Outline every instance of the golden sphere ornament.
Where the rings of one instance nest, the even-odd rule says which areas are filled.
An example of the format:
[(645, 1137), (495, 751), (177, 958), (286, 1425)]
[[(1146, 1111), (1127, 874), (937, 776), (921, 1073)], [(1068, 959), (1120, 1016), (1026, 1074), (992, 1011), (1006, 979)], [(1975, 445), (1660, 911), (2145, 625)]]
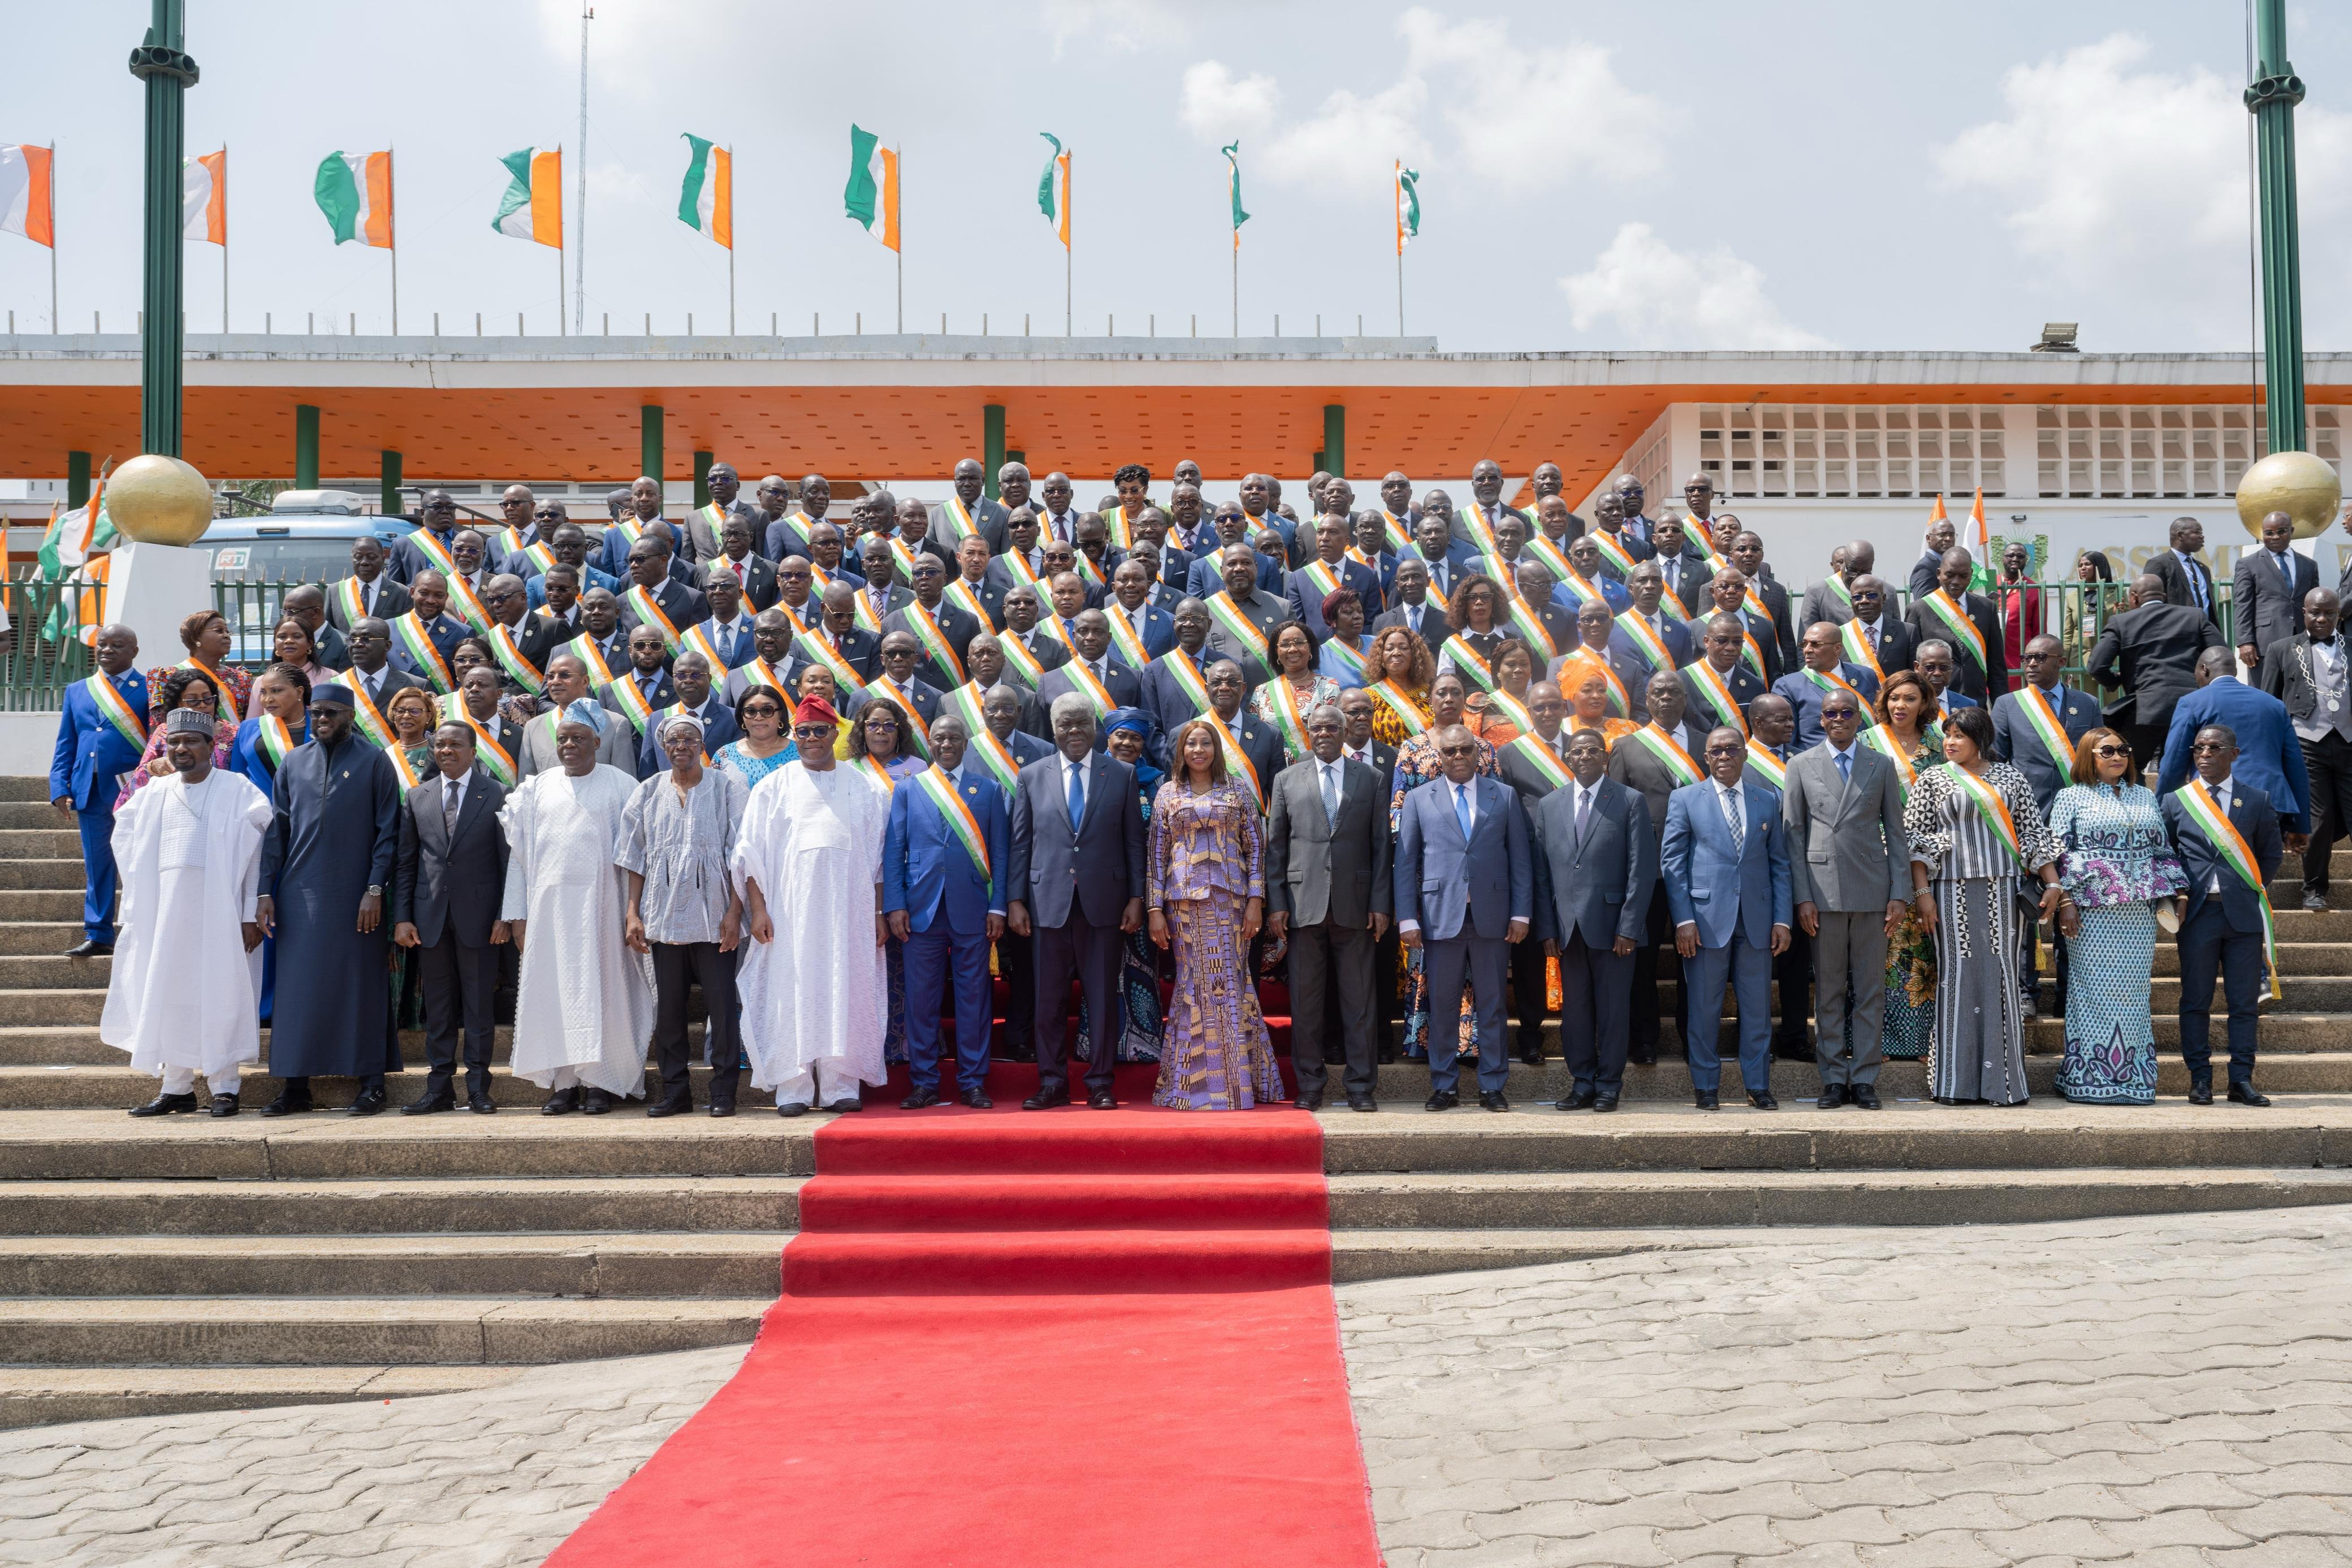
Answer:
[(2262, 519), (2272, 512), (2284, 512), (2294, 520), (2294, 538), (2308, 539), (2319, 536), (2336, 522), (2342, 497), (2341, 482), (2327, 463), (2313, 454), (2299, 450), (2271, 453), (2246, 470), (2236, 491), (2235, 502), (2240, 519), (2250, 534), (2260, 538)]
[(113, 471), (106, 481), (103, 507), (117, 531), (129, 541), (185, 547), (203, 538), (212, 521), (214, 502), (208, 483), (196, 468), (179, 458), (149, 453), (132, 458)]

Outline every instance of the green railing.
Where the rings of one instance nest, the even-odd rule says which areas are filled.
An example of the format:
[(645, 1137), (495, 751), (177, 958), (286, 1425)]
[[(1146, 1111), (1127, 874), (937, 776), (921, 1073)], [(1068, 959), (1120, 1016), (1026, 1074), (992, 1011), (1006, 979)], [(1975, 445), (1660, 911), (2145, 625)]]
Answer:
[(10, 652), (0, 662), (0, 711), (55, 711), (62, 706), (65, 690), (91, 673), (95, 663), (81, 638), (83, 595), (89, 594), (94, 610), (102, 591), (89, 585), (15, 580), (6, 585), (5, 599), (12, 630)]
[[(2007, 615), (2010, 596), (2021, 587), (2028, 597), (2022, 606), (2031, 635), (2045, 632), (2060, 637), (2064, 648), (2064, 681), (2095, 696), (2111, 695), (2087, 677), (2088, 656), (2107, 620), (2129, 607), (2130, 586), (2123, 582), (2086, 582), (2072, 580), (2013, 586), (1996, 584), (1988, 592), (1998, 611)], [(2234, 647), (2234, 616), (2230, 580), (2216, 579), (2218, 620), (2225, 641)], [(1908, 591), (1898, 591), (1897, 598), (1907, 605)]]

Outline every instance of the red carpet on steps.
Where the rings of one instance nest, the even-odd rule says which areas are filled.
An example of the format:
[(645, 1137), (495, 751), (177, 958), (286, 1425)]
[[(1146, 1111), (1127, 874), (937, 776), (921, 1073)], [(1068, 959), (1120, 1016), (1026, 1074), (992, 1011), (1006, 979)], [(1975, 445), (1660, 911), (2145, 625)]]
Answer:
[(1284, 1106), (1243, 1113), (1173, 1113), (1147, 1107), (1155, 1068), (1121, 1070), (1121, 1111), (1018, 1112), (1034, 1069), (993, 1071), (994, 1112), (876, 1110), (835, 1120), (816, 1134), (816, 1174), (802, 1191), (802, 1231), (784, 1250), (784, 1290), (738, 1375), (549, 1559), (553, 1568), (893, 1564), (924, 1568), (1372, 1568), (1381, 1563), (1338, 1338), (1319, 1127)]

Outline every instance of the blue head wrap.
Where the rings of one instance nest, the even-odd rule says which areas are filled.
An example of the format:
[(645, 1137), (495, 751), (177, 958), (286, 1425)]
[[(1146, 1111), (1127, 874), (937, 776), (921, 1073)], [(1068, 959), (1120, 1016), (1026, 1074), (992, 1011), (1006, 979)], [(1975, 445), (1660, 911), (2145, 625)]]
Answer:
[(574, 700), (562, 709), (559, 717), (559, 724), (575, 724), (591, 728), (600, 738), (606, 731), (608, 715), (598, 703), (585, 698)]
[(1102, 727), (1105, 736), (1125, 729), (1136, 731), (1149, 742), (1157, 726), (1150, 714), (1138, 707), (1129, 706), (1115, 709), (1106, 716)]

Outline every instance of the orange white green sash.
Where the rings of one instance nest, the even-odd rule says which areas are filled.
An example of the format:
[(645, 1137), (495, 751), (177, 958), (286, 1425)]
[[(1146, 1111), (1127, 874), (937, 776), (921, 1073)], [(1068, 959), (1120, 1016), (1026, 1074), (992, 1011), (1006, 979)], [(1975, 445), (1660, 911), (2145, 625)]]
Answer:
[(1344, 581), (1338, 570), (1318, 558), (1309, 559), (1301, 570), (1315, 588), (1315, 602), (1318, 605), (1324, 598), (1344, 586)]
[(967, 731), (968, 745), (977, 745), (977, 737), (988, 733), (984, 715), (985, 690), (975, 677), (942, 694), (940, 701), (942, 716), (952, 716), (963, 723)]
[(755, 655), (752, 661), (742, 668), (748, 681), (755, 685), (762, 685), (781, 695), (786, 695), (784, 685), (773, 666), (762, 656)]
[(899, 536), (892, 534), (888, 540), (898, 572), (903, 578), (911, 582), (915, 562), (915, 551)]
[(606, 683), (606, 687), (619, 705), (622, 713), (640, 737), (644, 735), (653, 712), (632, 672), (619, 678)]
[(1737, 729), (1744, 736), (1748, 734), (1748, 725), (1743, 712), (1723, 675), (1719, 674), (1706, 659), (1700, 659), (1688, 667), (1687, 673), (1708, 706), (1715, 710), (1719, 723)]
[(1075, 658), (1059, 669), (1069, 679), (1075, 689), (1084, 694), (1095, 706), (1097, 721), (1118, 707), (1104, 684), (1097, 679), (1083, 660)]
[(986, 841), (974, 815), (948, 775), (934, 764), (913, 777), (971, 860), (983, 883), (992, 881), (991, 861)]
[(680, 635), (681, 652), (693, 652), (700, 654), (708, 664), (715, 678), (723, 678), (729, 667), (718, 653), (715, 643), (704, 627), (709, 623), (704, 622), (688, 629)]
[(493, 622), (478, 596), (463, 577), (453, 573), (446, 578), (449, 600), (459, 614), (476, 632), (487, 635)]
[(1416, 703), (1389, 677), (1367, 685), (1364, 689), (1389, 709), (1409, 736), (1418, 736), (1425, 732), (1430, 722)]
[(412, 548), (425, 556), (435, 569), (446, 576), (455, 576), (457, 569), (449, 548), (431, 528), (419, 527), (407, 537)]
[(861, 588), (854, 594), (854, 626), (878, 634), (880, 631), (880, 620), (874, 609), (869, 592), (866, 588)]
[(868, 756), (850, 759), (843, 765), (849, 772), (864, 778), (887, 794), (894, 793), (896, 785), (885, 768)]
[(1607, 603), (1606, 595), (1591, 580), (1571, 568), (1563, 583), (1580, 601)]
[(562, 651), (580, 660), (586, 668), (592, 685), (610, 685), (614, 678), (613, 672), (593, 635), (584, 632), (565, 645)]
[(1762, 648), (1743, 617), (1742, 623), (1743, 646), (1741, 656), (1742, 662), (1748, 664), (1759, 681), (1766, 679), (1767, 673)]
[(532, 565), (542, 576), (557, 562), (551, 546), (543, 541), (537, 541), (511, 551), (509, 555), (519, 555)]
[(1866, 715), (1868, 705), (1855, 687), (1843, 677), (1842, 673), (1834, 671), (1824, 672), (1807, 666), (1802, 672), (1808, 680), (1825, 695), (1833, 690), (1843, 690), (1853, 695)]
[(1748, 768), (1776, 791), (1785, 791), (1786, 764), (1771, 755), (1769, 749), (1751, 737), (1747, 743)]
[(1311, 749), (1305, 727), (1305, 716), (1300, 708), (1295, 688), (1286, 677), (1277, 676), (1260, 688), (1266, 695), (1266, 703), (1281, 736), (1287, 757), (1295, 758)]
[(1265, 796), (1263, 783), (1255, 767), (1244, 750), (1234, 731), (1212, 709), (1200, 716), (1214, 727), (1221, 739), (1229, 770), (1246, 777), (1260, 800)]
[(1000, 559), (1003, 560), (1016, 586), (1026, 586), (1044, 593), (1036, 570), (1030, 565), (1024, 552), (1015, 548), (1007, 550)]
[(1454, 670), (1482, 691), (1490, 692), (1496, 689), (1495, 679), (1486, 661), (1467, 641), (1465, 633), (1456, 632), (1442, 646), (1441, 653)]
[(2210, 845), (2256, 896), (2263, 923), (2265, 958), (2268, 966), (2270, 994), (2274, 1000), (2281, 996), (2275, 951), (2274, 920), (2260, 870), (2250, 844), (2236, 825), (2231, 821), (2202, 779), (2194, 780), (2175, 793), (2186, 814), (2195, 822)]
[(1677, 786), (1697, 782), (1703, 777), (1702, 770), (1682, 745), (1653, 722), (1624, 738), (1640, 744), (1653, 755), (1675, 779)]
[(457, 716), (474, 732), (477, 759), (489, 775), (505, 788), (511, 789), (517, 785), (519, 775), (514, 759), (499, 740), (496, 732), (461, 706)]
[(1488, 716), (1500, 715), (1508, 719), (1521, 733), (1531, 733), (1535, 727), (1531, 713), (1521, 699), (1515, 698), (1498, 686), (1486, 695), (1485, 708)]
[(528, 693), (536, 695), (544, 687), (544, 674), (521, 651), (510, 629), (501, 623), (493, 625), (488, 639), (494, 653), (509, 676)]
[(1364, 683), (1367, 666), (1363, 653), (1360, 649), (1349, 646), (1336, 634), (1322, 644), (1322, 651), (1329, 653), (1358, 685)]
[(1825, 580), (1825, 584), (1833, 597), (1850, 612), (1853, 609), (1851, 591), (1843, 576), (1833, 571)]
[(1985, 824), (2000, 841), (2021, 871), (2025, 869), (2021, 842), (2010, 808), (2000, 793), (1988, 783), (1960, 767), (1947, 763), (1943, 768)]
[(1563, 691), (1571, 695), (1584, 684), (1587, 673), (1597, 673), (1605, 680), (1609, 693), (1609, 707), (1620, 717), (1631, 717), (1631, 702), (1627, 688), (1601, 654), (1585, 644), (1580, 644), (1567, 655), (1560, 670), (1559, 684)]
[(2060, 769), (2062, 777), (2071, 776), (2075, 748), (2068, 739), (2058, 712), (2042, 691), (2030, 681), (2019, 686), (2016, 694), (2020, 708)]
[(333, 679), (352, 693), (354, 698), (355, 718), (361, 732), (373, 744), (398, 753), (395, 732), (373, 697), (369, 695), (361, 674), (354, 668), (339, 673)]
[(522, 530), (512, 525), (508, 525), (499, 531), (499, 542), (501, 552), (509, 556), (521, 553), (526, 548), (522, 540)]
[(639, 519), (634, 513), (625, 515), (611, 526), (611, 531), (618, 531), (624, 542), (625, 549), (633, 545), (644, 535), (650, 523)]
[(947, 526), (942, 542), (951, 548), (964, 537), (977, 531), (977, 526), (971, 511), (959, 496), (951, 492), (941, 507), (940, 518)]
[(1473, 497), (1456, 515), (1463, 520), (1480, 553), (1491, 556), (1500, 554), (1494, 523), (1486, 517), (1484, 507)]
[(1505, 749), (1515, 752), (1544, 777), (1552, 789), (1563, 789), (1573, 776), (1551, 749), (1539, 739), (1530, 725), (1522, 727), (1522, 733), (1516, 737)]
[(1206, 604), (1213, 619), (1232, 637), (1240, 643), (1246, 653), (1255, 658), (1261, 669), (1270, 675), (1274, 673), (1266, 638), (1242, 611), (1228, 590), (1221, 590), (1207, 600)]
[(863, 689), (869, 698), (891, 701), (903, 714), (907, 721), (909, 748), (917, 755), (928, 761), (930, 756), (928, 727), (912, 696), (895, 685), (886, 674)]
[(1662, 582), (1661, 609), (1687, 626), (1696, 624), (1699, 619), (1690, 609), (1675, 588)]
[(1400, 517), (1383, 508), (1381, 514), (1384, 520), (1386, 543), (1390, 551), (1401, 555), (1412, 547), (1411, 533)]
[(1606, 530), (1597, 529), (1589, 535), (1601, 555), (1622, 575), (1630, 575), (1636, 564), (1629, 552), (1619, 540), (1617, 536)]
[(1968, 614), (1965, 608), (1948, 592), (1940, 588), (1922, 597), (1918, 601), (1928, 609), (1951, 634), (1957, 646), (1969, 653), (1980, 672), (1989, 670), (1987, 646), (1982, 633)]
[(361, 580), (354, 576), (347, 576), (337, 580), (332, 586), (332, 591), (344, 612), (346, 627), (368, 616)]
[(1653, 673), (1675, 667), (1671, 653), (1657, 632), (1637, 610), (1630, 610), (1616, 616), (1616, 624), (1633, 643)]
[(796, 643), (814, 663), (824, 665), (833, 674), (837, 695), (862, 688), (864, 681), (838, 650), (813, 631), (799, 638)]
[[(179, 661), (176, 669), (199, 671), (215, 692), (216, 716), (234, 725), (241, 721), (242, 716), (236, 712), (234, 697), (227, 684), (217, 671), (192, 657)], [(141, 744), (143, 749), (146, 740), (142, 737)]]
[(1560, 652), (1534, 610), (1525, 599), (1515, 593), (1506, 598), (1507, 618), (1533, 652), (1539, 655), (1539, 662), (1548, 663)]
[(777, 519), (777, 525), (785, 528), (788, 541), (797, 543), (804, 553), (809, 546), (809, 531), (814, 525), (804, 511), (796, 511)]
[(1071, 626), (1056, 612), (1045, 615), (1039, 623), (1067, 651), (1075, 661), (1078, 655), (1076, 648)]
[(409, 660), (432, 685), (436, 694), (454, 690), (455, 681), (448, 665), (437, 650), (417, 612), (412, 611), (392, 621), (391, 625), (394, 638), (406, 653)]
[(945, 635), (932, 613), (916, 598), (901, 608), (906, 621), (932, 661), (952, 676), (951, 684), (960, 684), (964, 676), (963, 662)]
[(269, 772), (274, 777), (282, 766), (286, 757), (297, 743), (284, 721), (264, 712), (257, 717), (256, 747), (266, 762)]
[(641, 585), (632, 585), (625, 596), (625, 601), (635, 612), (640, 623), (652, 624), (662, 634), (667, 651), (673, 655), (678, 651), (681, 640), (679, 631), (663, 610), (654, 594)]
[(1840, 635), (1847, 660), (1869, 670), (1883, 684), (1886, 674), (1858, 620), (1850, 620), (1840, 628)]
[(1885, 727), (1874, 727), (1862, 731), (1859, 737), (1862, 744), (1867, 745), (1887, 758), (1894, 766), (1906, 795), (1916, 783), (1918, 769), (1904, 747)]
[(1108, 604), (1102, 612), (1108, 625), (1114, 645), (1131, 668), (1140, 672), (1150, 662), (1150, 656), (1140, 635), (1131, 623), (1123, 607), (1116, 604)]
[(1043, 677), (1044, 670), (1040, 661), (1017, 633), (1009, 629), (998, 639), (1007, 666), (1021, 675), (1033, 691)]
[(1209, 712), (1212, 705), (1206, 690), (1203, 667), (1180, 645), (1162, 656), (1160, 662), (1168, 670), (1192, 706), (1195, 716)]
[(1532, 557), (1542, 563), (1557, 580), (1564, 581), (1573, 570), (1562, 548), (1543, 534), (1531, 532), (1523, 549), (1523, 557)]
[(983, 631), (990, 630), (994, 623), (977, 588), (961, 576), (958, 576), (946, 589), (946, 596), (972, 617)]
[(135, 711), (102, 671), (89, 677), (80, 683), (100, 714), (133, 749), (143, 751), (148, 738), (144, 718)]
[(1009, 791), (1016, 788), (1019, 765), (1004, 742), (997, 738), (983, 724), (971, 728), (966, 757), (977, 758), (1000, 787)]
[(403, 792), (414, 789), (423, 781), (422, 776), (409, 760), (404, 748), (397, 745), (387, 745), (382, 747), (399, 777)]
[(722, 538), (725, 525), (730, 516), (730, 512), (714, 498), (698, 509), (698, 513), (705, 522), (715, 543)]
[(1100, 514), (1106, 525), (1109, 542), (1113, 547), (1123, 550), (1131, 548), (1133, 538), (1132, 527), (1123, 505), (1105, 511)]

